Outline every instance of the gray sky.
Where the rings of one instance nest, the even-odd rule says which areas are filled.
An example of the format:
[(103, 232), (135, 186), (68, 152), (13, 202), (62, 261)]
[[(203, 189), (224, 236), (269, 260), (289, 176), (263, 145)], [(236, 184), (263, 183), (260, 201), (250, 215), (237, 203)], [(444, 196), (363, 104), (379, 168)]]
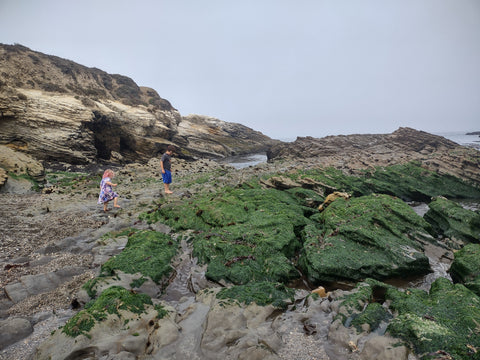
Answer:
[(54, 0), (0, 0), (0, 43), (9, 44), (19, 43), (34, 50), (72, 60), (86, 66), (130, 77), (139, 85), (152, 87), (184, 115), (195, 113), (243, 124), (274, 138), (288, 138), (359, 133), (389, 133), (402, 126), (433, 132), (480, 130), (480, 0), (205, 0), (88, 0), (76, 1)]

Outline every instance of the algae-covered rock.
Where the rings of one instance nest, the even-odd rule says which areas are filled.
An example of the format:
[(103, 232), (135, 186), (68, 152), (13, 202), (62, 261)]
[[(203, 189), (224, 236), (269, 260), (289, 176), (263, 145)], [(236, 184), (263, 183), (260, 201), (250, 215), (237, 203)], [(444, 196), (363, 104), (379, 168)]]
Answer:
[(387, 290), (386, 298), (391, 300), (390, 308), (398, 313), (389, 325), (387, 331), (394, 336), (401, 338), (411, 344), (416, 353), (423, 359), (433, 359), (437, 351), (445, 352), (450, 355), (452, 359), (473, 359), (478, 358), (478, 350), (480, 350), (480, 297), (460, 284), (453, 284), (445, 278), (439, 278), (432, 285), (429, 293), (422, 290), (410, 290), (403, 292), (391, 288)]
[(103, 292), (98, 299), (87, 304), (84, 309), (79, 312), (69, 320), (62, 330), (55, 331), (52, 336), (37, 349), (34, 359), (48, 359), (52, 360), (90, 358), (121, 358), (119, 354), (126, 353), (133, 357), (145, 354), (157, 338), (174, 340), (178, 333), (178, 329), (174, 321), (175, 313), (173, 308), (160, 305), (153, 305), (152, 300), (146, 294), (136, 294), (120, 287), (111, 287)]
[(138, 273), (150, 278), (157, 284), (171, 272), (172, 268), (170, 264), (171, 260), (177, 251), (178, 243), (172, 239), (169, 235), (159, 232), (146, 230), (134, 233), (129, 238), (126, 247), (122, 252), (111, 258), (101, 267), (101, 276), (110, 276), (115, 275), (115, 272), (119, 270), (125, 273), (133, 274)]
[(298, 235), (302, 228), (310, 222), (306, 216), (313, 210), (300, 204), (305, 200), (289, 192), (272, 189), (263, 189), (256, 187), (247, 186), (235, 188), (225, 188), (214, 194), (203, 195), (180, 203), (167, 204), (160, 207), (159, 211), (150, 218), (154, 220), (158, 217), (174, 229), (182, 230), (189, 229), (196, 230), (194, 237), (194, 255), (202, 262), (208, 264), (206, 276), (215, 281), (225, 280), (237, 284), (245, 284), (252, 281), (263, 281), (284, 282), (300, 276), (292, 260), (301, 247)]
[(309, 178), (328, 187), (332, 188), (358, 196), (380, 193), (396, 196), (406, 201), (429, 201), (431, 197), (440, 195), (453, 198), (480, 199), (480, 188), (448, 174), (439, 174), (423, 167), (417, 161), (384, 167), (377, 167), (373, 170), (364, 170), (355, 175), (347, 175), (338, 169), (330, 168), (301, 171), (290, 176), (295, 180), (299, 178)]
[(354, 326), (358, 332), (361, 332), (362, 325), (368, 324), (370, 331), (376, 330), (383, 321), (387, 321), (392, 317), (387, 310), (382, 304), (373, 302), (367, 305), (362, 313), (352, 318), (351, 326)]
[(303, 252), (299, 260), (301, 267), (312, 283), (319, 283), (341, 279), (354, 280), (360, 280), (368, 277), (378, 279), (399, 276), (405, 276), (425, 273), (429, 271), (429, 264), (428, 259), (424, 254), (421, 242), (429, 239), (430, 226), (405, 203), (399, 199), (386, 195), (372, 195), (346, 200), (341, 198), (332, 203), (322, 212), (312, 217), (318, 223), (307, 225), (302, 233), (304, 244)]
[(441, 197), (438, 197), (429, 203), (429, 209), (424, 217), (432, 226), (437, 233), (446, 237), (454, 237), (469, 242), (480, 243), (480, 213), (472, 210), (464, 209), (462, 206), (455, 202)]
[(454, 253), (454, 260), (449, 271), (454, 281), (461, 283), (480, 296), (480, 244), (468, 244), (460, 250)]

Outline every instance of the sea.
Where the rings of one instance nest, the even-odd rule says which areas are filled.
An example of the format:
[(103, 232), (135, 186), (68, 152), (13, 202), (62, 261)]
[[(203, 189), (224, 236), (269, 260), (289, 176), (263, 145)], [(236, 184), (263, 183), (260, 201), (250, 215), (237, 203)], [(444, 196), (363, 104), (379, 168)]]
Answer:
[[(238, 156), (234, 156), (223, 159), (222, 160), (223, 163), (227, 163), (236, 168), (236, 169), (240, 169), (266, 162), (267, 158), (266, 153), (258, 153), (252, 154)], [(480, 135), (467, 135), (468, 131), (456, 131), (454, 132), (433, 133), (434, 135), (438, 135), (444, 137), (461, 145), (474, 148), (480, 151)], [(282, 138), (281, 141), (288, 142), (293, 142), (297, 138)]]
[(464, 131), (456, 131), (454, 132), (435, 133), (433, 134), (438, 135), (444, 137), (461, 145), (474, 148), (478, 150), (480, 150), (480, 135), (467, 135), (468, 132)]

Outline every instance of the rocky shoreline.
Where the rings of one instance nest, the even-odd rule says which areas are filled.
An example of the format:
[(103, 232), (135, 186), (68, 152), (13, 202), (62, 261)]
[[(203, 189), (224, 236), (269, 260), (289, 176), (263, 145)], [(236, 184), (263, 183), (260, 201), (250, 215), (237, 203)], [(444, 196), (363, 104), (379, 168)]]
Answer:
[[(52, 331), (63, 325), (79, 309), (78, 294), (84, 284), (98, 274), (99, 268), (110, 256), (119, 252), (118, 247), (99, 246), (98, 243), (104, 234), (131, 226), (140, 228), (149, 226), (137, 220), (138, 214), (148, 205), (163, 197), (161, 179), (158, 174), (158, 159), (153, 159), (148, 165), (135, 164), (118, 170), (118, 178), (122, 209), (105, 214), (101, 206), (96, 204), (97, 190), (92, 184), (72, 188), (56, 185), (53, 192), (46, 194), (32, 192), (30, 181), (10, 179), (10, 186), (6, 190), (17, 193), (0, 192), (2, 201), (1, 214), (2, 228), (6, 230), (2, 234), (0, 249), (2, 271), (0, 279), (2, 291), (0, 303), (2, 334), (12, 334), (2, 337), (0, 359), (30, 359), (39, 345), (46, 340)], [(176, 197), (191, 196), (195, 191), (194, 187), (183, 188), (182, 184), (190, 177), (217, 170), (234, 169), (208, 160), (189, 163), (176, 159)], [(235, 181), (239, 181), (250, 172), (261, 171), (262, 164), (258, 169), (245, 170)], [(313, 353), (312, 340), (310, 346), (311, 358), (319, 359), (318, 348)], [(292, 333), (292, 337), (305, 338), (304, 333)], [(285, 358), (289, 358), (288, 350), (284, 349)], [(214, 189), (216, 184), (204, 184)], [(99, 174), (94, 174), (95, 180)]]
[[(113, 75), (23, 47), (0, 44), (0, 266), (0, 359), (102, 359), (106, 360), (201, 359), (433, 360), (477, 358), (480, 351), (480, 211), (461, 206), (457, 199), (480, 201), (480, 152), (437, 136), (405, 127), (392, 133), (300, 138), (291, 143), (281, 143), (242, 125), (198, 115), (181, 116), (175, 108), (152, 89), (139, 86), (126, 76)], [(100, 178), (107, 166), (115, 169), (121, 208), (105, 212), (97, 202)], [(167, 145), (176, 145), (173, 195), (164, 196), (159, 159)], [(233, 167), (210, 159), (267, 151), (268, 162), (248, 167)], [(420, 214), (408, 204), (425, 203), (427, 209)]]
[[(187, 236), (177, 257), (171, 260), (175, 270), (166, 283), (158, 284), (149, 280), (135, 290), (149, 295), (157, 306), (163, 306), (170, 315), (158, 321), (154, 332), (145, 329), (142, 324), (151, 321), (147, 314), (140, 323), (134, 323), (131, 315), (123, 314), (131, 323), (128, 331), (114, 330), (113, 322), (108, 324), (119, 337), (105, 341), (101, 327), (82, 340), (86, 347), (65, 343), (58, 329), (82, 309), (89, 298), (82, 287), (99, 276), (106, 261), (124, 250), (129, 237), (112, 235), (127, 228), (179, 237), (187, 235), (167, 225), (169, 221), (151, 222), (145, 214), (154, 214), (157, 208), (184, 203), (202, 194), (214, 193), (225, 186), (237, 188), (249, 183), (252, 178), (261, 178), (267, 189), (308, 189), (317, 186), (334, 191), (333, 187), (320, 180), (285, 178), (278, 174), (293, 174), (300, 170), (317, 169), (322, 161), (304, 160), (295, 161), (279, 160), (238, 170), (210, 160), (190, 162), (175, 158), (174, 195), (167, 198), (163, 195), (158, 160), (154, 158), (147, 164), (131, 164), (117, 169), (122, 209), (105, 213), (97, 203), (99, 175), (103, 169), (82, 173), (47, 171), (51, 192), (37, 193), (29, 191), (30, 182), (20, 179), (9, 179), (10, 185), (0, 195), (2, 200), (1, 217), (3, 231), (0, 244), (2, 296), (0, 300), (0, 329), (9, 337), (2, 337), (0, 359), (42, 359), (51, 356), (64, 356), (65, 346), (80, 349), (69, 358), (83, 358), (92, 351), (89, 356), (115, 359), (152, 358), (159, 348), (165, 359), (200, 358), (342, 359), (417, 359), (407, 346), (392, 346), (400, 340), (364, 329), (363, 333), (345, 325), (337, 318), (341, 314), (349, 314), (343, 299), (358, 292), (353, 282), (342, 290), (338, 286), (325, 289), (328, 293), (316, 298), (309, 295), (315, 284), (299, 287), (286, 309), (280, 312), (275, 306), (244, 305), (240, 306), (226, 304), (214, 295), (227, 283), (223, 280), (214, 282), (206, 267), (192, 254), (192, 245)], [(444, 270), (454, 260), (453, 252), (432, 244), (425, 250)], [(127, 288), (134, 278), (124, 274), (112, 283)], [(311, 207), (321, 204), (309, 193)], [(461, 235), (457, 231), (449, 239), (455, 243)], [(106, 354), (115, 347), (121, 347), (123, 351)], [(372, 288), (384, 288), (388, 285), (370, 284)], [(88, 338), (100, 340), (90, 344)], [(435, 278), (426, 281), (431, 285)]]

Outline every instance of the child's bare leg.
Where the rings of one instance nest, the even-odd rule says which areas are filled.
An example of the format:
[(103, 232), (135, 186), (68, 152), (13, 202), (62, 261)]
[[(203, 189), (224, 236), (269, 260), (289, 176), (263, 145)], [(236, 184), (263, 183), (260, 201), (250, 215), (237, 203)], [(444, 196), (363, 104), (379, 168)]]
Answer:
[(108, 211), (107, 206), (108, 202), (104, 202), (104, 207), (103, 208), (104, 212), (107, 212)]
[(171, 190), (170, 192), (169, 185), (170, 184), (165, 183), (164, 182), (165, 192), (167, 194), (171, 194), (172, 192)]
[(120, 207), (117, 202), (118, 202), (118, 197), (115, 197), (114, 200), (114, 207), (119, 208), (120, 208)]

